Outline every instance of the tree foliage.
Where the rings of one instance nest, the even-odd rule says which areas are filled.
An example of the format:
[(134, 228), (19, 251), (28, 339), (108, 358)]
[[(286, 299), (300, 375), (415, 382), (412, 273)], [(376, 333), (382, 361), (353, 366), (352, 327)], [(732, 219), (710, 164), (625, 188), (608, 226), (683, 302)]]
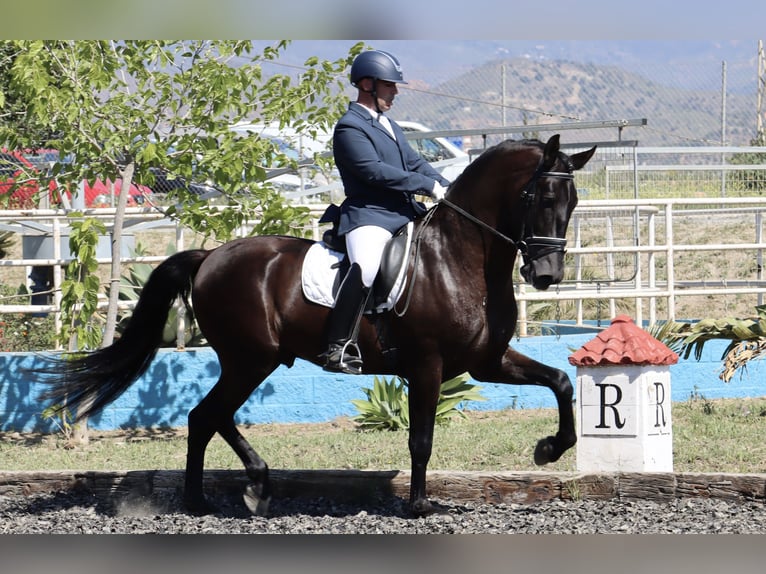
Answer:
[(62, 341), (69, 341), (70, 350), (97, 349), (101, 342), (101, 328), (91, 319), (97, 311), (99, 288), (97, 253), (99, 239), (105, 232), (104, 223), (93, 218), (82, 218), (71, 221), (71, 234), (69, 238), (69, 244), (74, 256), (65, 268), (65, 278), (61, 285), (62, 293), (62, 330), (60, 337)]
[[(408, 382), (400, 377), (388, 379), (375, 376), (372, 388), (363, 388), (366, 399), (352, 399), (352, 403), (357, 409), (358, 413), (354, 420), (362, 430), (406, 430), (410, 427)], [(481, 387), (470, 382), (470, 375), (466, 373), (441, 383), (435, 418), (436, 424), (446, 424), (456, 416), (465, 417), (460, 407), (469, 401), (483, 401), (487, 399), (481, 394)]]
[[(52, 167), (57, 181), (73, 185), (83, 179), (121, 179), (132, 165), (135, 181), (152, 186), (157, 168), (189, 181), (212, 181), (228, 198), (214, 209), (179, 186), (177, 202), (167, 213), (216, 240), (228, 240), (245, 219), (258, 221), (254, 233), (291, 232), (301, 220), (302, 211), (290, 208), (266, 181), (266, 163), (289, 166), (291, 162), (268, 138), (238, 137), (227, 128), (240, 121), (287, 126), (310, 133), (330, 129), (345, 107), (345, 70), (362, 45), (354, 46), (349, 54), (333, 62), (310, 58), (296, 79), (286, 74), (264, 75), (263, 64), (275, 60), (289, 43), (282, 41), (257, 53), (247, 41), (5, 41), (0, 43), (0, 72), (7, 72), (0, 82), (5, 101), (0, 128), (0, 144), (9, 148), (50, 148), (58, 150), (62, 159)], [(13, 111), (24, 108), (23, 122)], [(265, 211), (278, 218), (260, 217)]]
[[(265, 75), (263, 65), (274, 61), (289, 44), (282, 40), (259, 52), (248, 41), (0, 41), (0, 147), (15, 149), (53, 149), (59, 152), (50, 174), (62, 188), (74, 189), (83, 180), (122, 180), (122, 189), (128, 189), (133, 182), (151, 186), (158, 170), (188, 181), (211, 181), (225, 196), (214, 206), (180, 186), (172, 191), (166, 214), (210, 239), (227, 242), (245, 222), (254, 222), (253, 234), (299, 233), (308, 216), (307, 211), (290, 205), (267, 183), (267, 164), (290, 166), (292, 161), (268, 138), (236, 136), (228, 127), (242, 121), (291, 127), (310, 134), (329, 130), (345, 108), (346, 69), (364, 45), (358, 44), (333, 63), (310, 57), (297, 77), (286, 74)], [(120, 194), (112, 235), (113, 260), (112, 277), (118, 282), (120, 241), (126, 193)], [(111, 291), (103, 342), (110, 344), (116, 315), (117, 290)], [(79, 248), (88, 249), (88, 245), (71, 245), (75, 257)], [(77, 294), (73, 287), (64, 295), (73, 297)]]

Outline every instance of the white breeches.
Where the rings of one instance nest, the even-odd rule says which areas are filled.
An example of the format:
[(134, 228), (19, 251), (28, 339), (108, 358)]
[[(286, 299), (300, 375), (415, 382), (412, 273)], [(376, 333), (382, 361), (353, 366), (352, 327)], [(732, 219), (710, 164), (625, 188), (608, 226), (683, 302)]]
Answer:
[(378, 271), (383, 251), (388, 240), (392, 237), (392, 233), (383, 228), (375, 226), (364, 226), (353, 229), (345, 235), (347, 251), (351, 264), (357, 263), (361, 269), (364, 287), (371, 287)]

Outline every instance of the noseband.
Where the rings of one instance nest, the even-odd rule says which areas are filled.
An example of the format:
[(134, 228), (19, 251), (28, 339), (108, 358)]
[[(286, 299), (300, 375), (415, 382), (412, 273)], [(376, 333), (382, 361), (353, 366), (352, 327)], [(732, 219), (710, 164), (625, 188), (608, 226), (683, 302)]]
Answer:
[(538, 179), (549, 177), (570, 180), (574, 179), (574, 168), (568, 158), (566, 160), (568, 172), (544, 171), (541, 162), (537, 167), (535, 172), (521, 194), (522, 205), (525, 211), (521, 235), (521, 239), (517, 241), (503, 234), (450, 201), (444, 198), (438, 203), (446, 205), (503, 240), (516, 247), (522, 254), (523, 260), (527, 264), (539, 258), (552, 253), (565, 251), (566, 239), (560, 238), (534, 235), (532, 219), (537, 190)]

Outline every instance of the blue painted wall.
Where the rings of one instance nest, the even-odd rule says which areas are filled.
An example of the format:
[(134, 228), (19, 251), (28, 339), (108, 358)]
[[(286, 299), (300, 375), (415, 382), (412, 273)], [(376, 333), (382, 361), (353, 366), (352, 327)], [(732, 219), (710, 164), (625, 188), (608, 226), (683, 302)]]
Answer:
[[(161, 350), (147, 373), (101, 413), (89, 420), (90, 428), (105, 430), (121, 428), (186, 426), (188, 413), (203, 397), (216, 381), (220, 371), (215, 354), (207, 347), (183, 351)], [(322, 422), (357, 414), (350, 399), (366, 397), (361, 389), (373, 386), (373, 376), (350, 376), (327, 373), (307, 362), (297, 360), (293, 368), (280, 367), (259, 387), (237, 413), (238, 423), (297, 422)], [(710, 399), (766, 396), (766, 362), (756, 360), (740, 379), (738, 375), (731, 383), (725, 384), (718, 378), (725, 341), (712, 341), (706, 344), (702, 360), (682, 361), (671, 367), (672, 400), (681, 402), (700, 395)], [(0, 431), (54, 431), (56, 426), (40, 417), (46, 405), (36, 399), (45, 386), (25, 379), (22, 369), (33, 368), (41, 360), (38, 353), (0, 353)], [(537, 360), (566, 371), (575, 384), (577, 370), (567, 362), (571, 354), (593, 338), (592, 333), (557, 337), (536, 337), (514, 340), (510, 343), (515, 349)], [(555, 408), (554, 396), (549, 390), (538, 387), (479, 383), (487, 402), (468, 402), (467, 409), (498, 410), (512, 408)]]

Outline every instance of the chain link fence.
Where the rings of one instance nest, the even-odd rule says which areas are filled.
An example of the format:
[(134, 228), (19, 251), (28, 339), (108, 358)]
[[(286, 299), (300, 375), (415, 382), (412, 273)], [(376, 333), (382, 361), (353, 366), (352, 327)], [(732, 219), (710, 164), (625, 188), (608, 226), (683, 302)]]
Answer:
[[(644, 67), (636, 65), (633, 71), (589, 64), (521, 59), (493, 61), (437, 85), (426, 88), (404, 86), (395, 110), (397, 118), (417, 120), (435, 129), (454, 129), (512, 125), (529, 127), (529, 134), (534, 136), (542, 124), (562, 122), (584, 122), (596, 120), (639, 117), (648, 119), (647, 128), (628, 130), (622, 135), (630, 139), (637, 138), (640, 132), (641, 146), (688, 145), (749, 145), (757, 134), (757, 70), (755, 46), (752, 59), (736, 62), (721, 62), (682, 68), (672, 65)], [(587, 140), (597, 139), (598, 133), (581, 133)], [(418, 77), (419, 69), (407, 70), (410, 77)]]
[[(717, 61), (710, 59), (681, 64), (670, 54), (643, 62), (638, 59), (629, 60), (621, 67), (572, 61), (580, 55), (573, 50), (559, 53), (551, 60), (533, 52), (523, 57), (508, 58), (488, 44), (486, 63), (469, 67), (448, 56), (457, 49), (445, 44), (437, 55), (426, 52), (433, 46), (414, 42), (375, 42), (375, 46), (391, 50), (399, 56), (409, 83), (400, 87), (400, 93), (390, 114), (394, 119), (418, 121), (435, 130), (453, 130), (508, 126), (528, 126), (527, 135), (535, 135), (543, 124), (566, 122), (590, 122), (603, 119), (648, 118), (646, 129), (627, 129), (621, 139), (640, 139), (643, 146), (718, 145), (749, 145), (757, 135), (758, 87), (763, 85), (763, 79), (759, 78), (757, 41), (752, 41), (752, 53), (735, 60)], [(284, 57), (263, 65), (266, 73), (297, 74), (301, 71), (289, 54), (293, 46), (289, 46)], [(460, 143), (467, 149), (481, 146), (484, 142), (466, 136)], [(491, 145), (502, 139), (502, 133), (488, 137), (487, 144)], [(597, 132), (579, 134), (588, 141), (600, 137)], [(349, 85), (348, 94), (352, 98), (354, 91)]]

